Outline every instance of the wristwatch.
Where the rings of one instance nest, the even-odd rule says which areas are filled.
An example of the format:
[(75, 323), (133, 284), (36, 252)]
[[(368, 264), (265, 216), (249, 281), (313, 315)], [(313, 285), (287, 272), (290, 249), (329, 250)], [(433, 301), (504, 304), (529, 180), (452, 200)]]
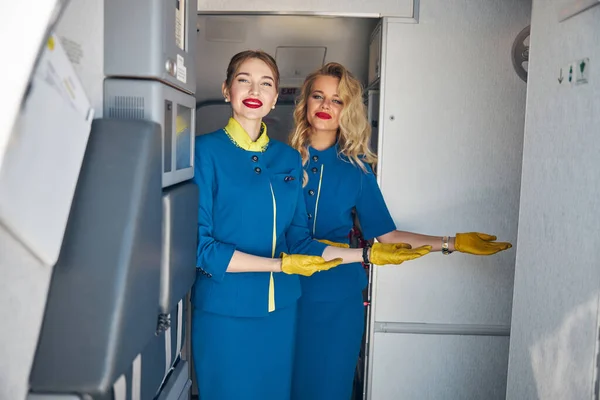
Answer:
[(443, 236), (442, 239), (442, 250), (441, 250), (443, 255), (448, 255), (452, 253), (453, 252), (449, 250), (449, 237), (447, 236)]

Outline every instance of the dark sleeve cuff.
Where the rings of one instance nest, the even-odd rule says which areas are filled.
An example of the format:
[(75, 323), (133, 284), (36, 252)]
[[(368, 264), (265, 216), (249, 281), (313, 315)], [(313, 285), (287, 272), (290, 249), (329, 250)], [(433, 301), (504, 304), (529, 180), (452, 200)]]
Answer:
[(209, 248), (199, 249), (197, 256), (196, 268), (205, 276), (218, 282), (222, 282), (232, 257), (236, 249), (234, 245), (216, 242), (212, 242)]

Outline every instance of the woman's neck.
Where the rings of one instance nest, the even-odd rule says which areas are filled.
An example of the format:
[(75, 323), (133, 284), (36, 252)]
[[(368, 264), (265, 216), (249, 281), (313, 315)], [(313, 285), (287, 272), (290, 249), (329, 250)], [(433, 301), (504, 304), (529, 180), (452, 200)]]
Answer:
[(258, 138), (260, 134), (261, 125), (262, 121), (261, 119), (248, 119), (238, 116), (234, 114), (234, 118), (242, 127), (248, 135), (250, 137), (251, 141), (255, 142)]
[(325, 150), (331, 147), (336, 143), (337, 139), (337, 131), (332, 131), (318, 130), (312, 129), (310, 136), (310, 143), (311, 147), (315, 149), (320, 151)]

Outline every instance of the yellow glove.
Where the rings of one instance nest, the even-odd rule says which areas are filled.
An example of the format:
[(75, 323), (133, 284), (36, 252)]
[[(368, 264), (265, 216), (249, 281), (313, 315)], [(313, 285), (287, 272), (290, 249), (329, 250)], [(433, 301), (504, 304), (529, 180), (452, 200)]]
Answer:
[(326, 244), (329, 246), (343, 248), (349, 248), (349, 244), (333, 242), (328, 240), (324, 240), (316, 240), (322, 243)]
[(498, 238), (495, 236), (483, 233), (471, 232), (469, 233), (457, 233), (455, 241), (455, 250), (460, 252), (477, 255), (491, 255), (504, 250), (508, 249), (512, 247), (511, 243), (505, 242), (494, 242)]
[(306, 276), (310, 276), (314, 273), (320, 271), (328, 270), (339, 265), (344, 261), (340, 258), (338, 258), (328, 261), (319, 256), (310, 256), (295, 254), (289, 255), (285, 253), (281, 253), (282, 263), (281, 268), (283, 273), (290, 274), (296, 274)]
[(432, 247), (430, 246), (423, 246), (413, 249), (412, 250), (411, 245), (403, 243), (377, 243), (379, 242), (373, 244), (370, 254), (370, 262), (377, 265), (384, 265), (393, 264), (398, 265), (405, 261), (413, 260), (429, 253)]

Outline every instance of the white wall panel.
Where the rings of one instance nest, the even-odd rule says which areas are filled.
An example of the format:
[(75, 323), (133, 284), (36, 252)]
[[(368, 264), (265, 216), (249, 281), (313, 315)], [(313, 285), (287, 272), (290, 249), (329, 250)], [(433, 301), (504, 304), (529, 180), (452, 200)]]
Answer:
[[(419, 24), (388, 23), (384, 68), (380, 176), (382, 190), (398, 229), (437, 235), (476, 230), (495, 234), (516, 245), (526, 85), (513, 70), (509, 54), (514, 38), (529, 22), (529, 3), (523, 0), (502, 1), (469, 1), (467, 7), (459, 0), (423, 2)], [(510, 317), (515, 248), (492, 257), (434, 254), (396, 268), (386, 268), (379, 270), (376, 298), (376, 320), (393, 321), (509, 325)]]
[(374, 368), (375, 375), (371, 400), (497, 400), (504, 399), (509, 337), (433, 335), (412, 335), (389, 333), (378, 333), (375, 337), (374, 355), (378, 361)]
[[(577, 2), (560, 0), (534, 0), (532, 25), (530, 74), (526, 119), (519, 229), (507, 395), (507, 399), (593, 399), (593, 395), (598, 334), (598, 297), (600, 290), (600, 257), (598, 250), (600, 239), (600, 140), (600, 7), (592, 8), (562, 23), (558, 23), (558, 10), (564, 4)], [(568, 65), (582, 58), (589, 58), (589, 84), (573, 86), (568, 82)], [(559, 84), (560, 68), (565, 79)]]
[(0, 272), (2, 277), (0, 281), (0, 317), (4, 323), (0, 333), (0, 399), (25, 399), (29, 388), (29, 376), (34, 359), (45, 309), (47, 296), (52, 273), (52, 266), (45, 265), (4, 229), (0, 226)]
[[(471, 231), (492, 233), (515, 244), (517, 239), (526, 85), (514, 71), (510, 54), (515, 36), (529, 24), (531, 2), (526, 0), (492, 1), (431, 0), (421, 3), (418, 25), (390, 19), (385, 27), (383, 47), (382, 96), (379, 178), (383, 193), (398, 229), (440, 236)], [(373, 311), (369, 392), (372, 399), (502, 399), (505, 393), (514, 272), (515, 248), (491, 257), (433, 254), (397, 267), (380, 267), (374, 275)], [(399, 333), (377, 333), (386, 323)], [(483, 333), (492, 336), (472, 336)]]

